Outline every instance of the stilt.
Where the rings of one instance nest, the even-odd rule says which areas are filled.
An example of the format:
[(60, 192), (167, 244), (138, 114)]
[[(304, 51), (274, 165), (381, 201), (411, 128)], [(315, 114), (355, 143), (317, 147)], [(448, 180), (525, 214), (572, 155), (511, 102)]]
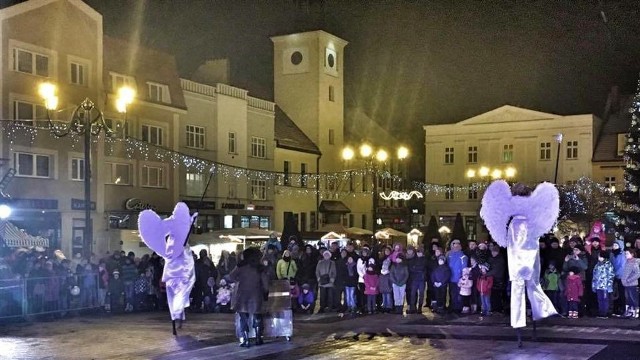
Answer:
[(534, 319), (532, 322), (533, 326), (533, 330), (532, 339), (533, 341), (537, 341), (537, 323)]
[(521, 348), (523, 347), (522, 339), (521, 328), (517, 328), (516, 330), (517, 334), (518, 347)]
[(172, 324), (173, 334), (175, 336), (177, 336), (176, 325), (176, 324), (175, 320), (172, 320)]

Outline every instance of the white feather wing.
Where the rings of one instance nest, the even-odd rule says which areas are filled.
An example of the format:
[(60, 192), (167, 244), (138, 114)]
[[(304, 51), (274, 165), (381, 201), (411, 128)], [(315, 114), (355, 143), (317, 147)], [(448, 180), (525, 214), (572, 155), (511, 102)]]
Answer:
[(506, 247), (507, 243), (507, 224), (512, 213), (511, 208), (511, 201), (512, 195), (509, 185), (503, 180), (497, 180), (490, 184), (487, 188), (483, 196), (481, 206), (480, 215), (493, 239), (499, 246)]

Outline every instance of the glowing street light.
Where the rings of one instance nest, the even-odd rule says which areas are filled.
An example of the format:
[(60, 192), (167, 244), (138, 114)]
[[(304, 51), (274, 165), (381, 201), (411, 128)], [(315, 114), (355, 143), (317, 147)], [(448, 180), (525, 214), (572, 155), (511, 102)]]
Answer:
[(1, 204), (0, 205), (0, 219), (5, 220), (3, 219), (7, 219), (10, 216), (12, 212), (12, 208), (8, 205), (3, 203)]
[(355, 155), (355, 154), (353, 149), (349, 147), (345, 147), (342, 151), (342, 158), (347, 161), (349, 161), (353, 159)]
[(409, 155), (409, 149), (403, 146), (402, 146), (398, 148), (397, 153), (398, 159), (402, 160), (406, 159)]

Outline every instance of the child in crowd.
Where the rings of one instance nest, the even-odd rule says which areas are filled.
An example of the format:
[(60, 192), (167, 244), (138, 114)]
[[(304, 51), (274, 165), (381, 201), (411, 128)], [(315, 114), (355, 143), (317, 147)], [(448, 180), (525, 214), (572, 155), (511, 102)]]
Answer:
[(477, 291), (480, 295), (481, 303), (481, 316), (491, 316), (491, 291), (493, 284), (493, 276), (487, 275), (488, 269), (488, 264), (484, 264), (479, 266), (481, 274), (477, 281), (476, 286)]
[(624, 253), (626, 261), (622, 270), (621, 282), (624, 287), (625, 294), (626, 308), (625, 317), (632, 318), (639, 318), (638, 280), (640, 277), (640, 269), (638, 261), (635, 257), (635, 251), (629, 247)]
[(598, 318), (607, 318), (609, 309), (609, 297), (613, 290), (613, 283), (615, 275), (612, 264), (608, 259), (609, 256), (602, 251), (598, 255), (598, 262), (594, 267), (592, 281), (592, 291), (596, 293), (598, 305)]
[(208, 277), (206, 287), (203, 292), (204, 298), (204, 308), (205, 312), (212, 312), (216, 310), (216, 305), (213, 298), (214, 298), (213, 294), (217, 293), (216, 290), (216, 281), (214, 277)]
[(447, 285), (449, 281), (451, 274), (451, 270), (446, 263), (446, 259), (443, 255), (438, 258), (438, 266), (434, 270), (431, 275), (431, 283), (433, 286), (436, 303), (436, 308), (432, 309), (432, 311), (437, 312), (443, 312), (445, 304), (447, 291)]
[(376, 272), (373, 265), (369, 265), (366, 272), (364, 276), (364, 280), (365, 288), (364, 293), (366, 296), (366, 309), (369, 314), (373, 314), (375, 310), (376, 306), (376, 297), (379, 292), (378, 287), (379, 281), (379, 277)]
[(579, 269), (572, 267), (569, 271), (566, 281), (565, 296), (568, 302), (568, 317), (576, 319), (578, 318), (578, 311), (581, 297), (583, 296), (584, 287), (583, 286), (581, 277), (579, 275)]
[(291, 309), (295, 312), (298, 308), (298, 298), (300, 294), (300, 288), (297, 283), (296, 280), (292, 279), (290, 281), (290, 292), (289, 290), (291, 305)]
[(312, 314), (314, 310), (315, 298), (314, 294), (309, 284), (306, 283), (302, 285), (302, 289), (298, 297), (298, 303), (300, 310), (306, 314)]
[(118, 313), (124, 311), (125, 293), (125, 289), (124, 284), (120, 277), (120, 272), (117, 270), (113, 270), (112, 277), (109, 282), (108, 291), (107, 295), (110, 300), (109, 305), (109, 311)]
[(470, 310), (471, 295), (472, 293), (473, 281), (470, 277), (471, 269), (467, 267), (462, 269), (462, 275), (458, 282), (458, 285), (460, 289), (460, 295), (462, 298), (463, 305), (462, 314), (469, 314)]
[(543, 289), (545, 293), (551, 301), (555, 308), (558, 310), (560, 305), (558, 297), (559, 293), (559, 287), (560, 275), (557, 270), (554, 263), (552, 261), (548, 266), (548, 267), (544, 274), (542, 284)]
[(222, 278), (219, 283), (217, 291), (216, 300), (216, 306), (217, 312), (222, 313), (231, 313), (231, 308), (232, 287), (228, 283), (226, 279)]
[(390, 259), (385, 259), (382, 264), (381, 272), (378, 278), (378, 289), (381, 294), (382, 298), (382, 311), (386, 313), (391, 313), (393, 306), (393, 289), (391, 281), (389, 268), (391, 263)]

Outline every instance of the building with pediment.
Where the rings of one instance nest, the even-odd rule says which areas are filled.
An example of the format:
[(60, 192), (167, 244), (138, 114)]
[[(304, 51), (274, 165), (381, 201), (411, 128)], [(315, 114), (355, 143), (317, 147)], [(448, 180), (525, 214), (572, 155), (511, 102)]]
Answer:
[(562, 184), (571, 183), (584, 176), (591, 177), (593, 171), (592, 158), (602, 122), (596, 115), (586, 114), (564, 116), (521, 108), (509, 105), (504, 106), (453, 124), (424, 126), (426, 155), (425, 160), (425, 214), (427, 218), (434, 214), (441, 224), (452, 229), (456, 214), (461, 212), (469, 239), (486, 234), (479, 225), (479, 210), (483, 187), (496, 177), (532, 184), (547, 181)]

